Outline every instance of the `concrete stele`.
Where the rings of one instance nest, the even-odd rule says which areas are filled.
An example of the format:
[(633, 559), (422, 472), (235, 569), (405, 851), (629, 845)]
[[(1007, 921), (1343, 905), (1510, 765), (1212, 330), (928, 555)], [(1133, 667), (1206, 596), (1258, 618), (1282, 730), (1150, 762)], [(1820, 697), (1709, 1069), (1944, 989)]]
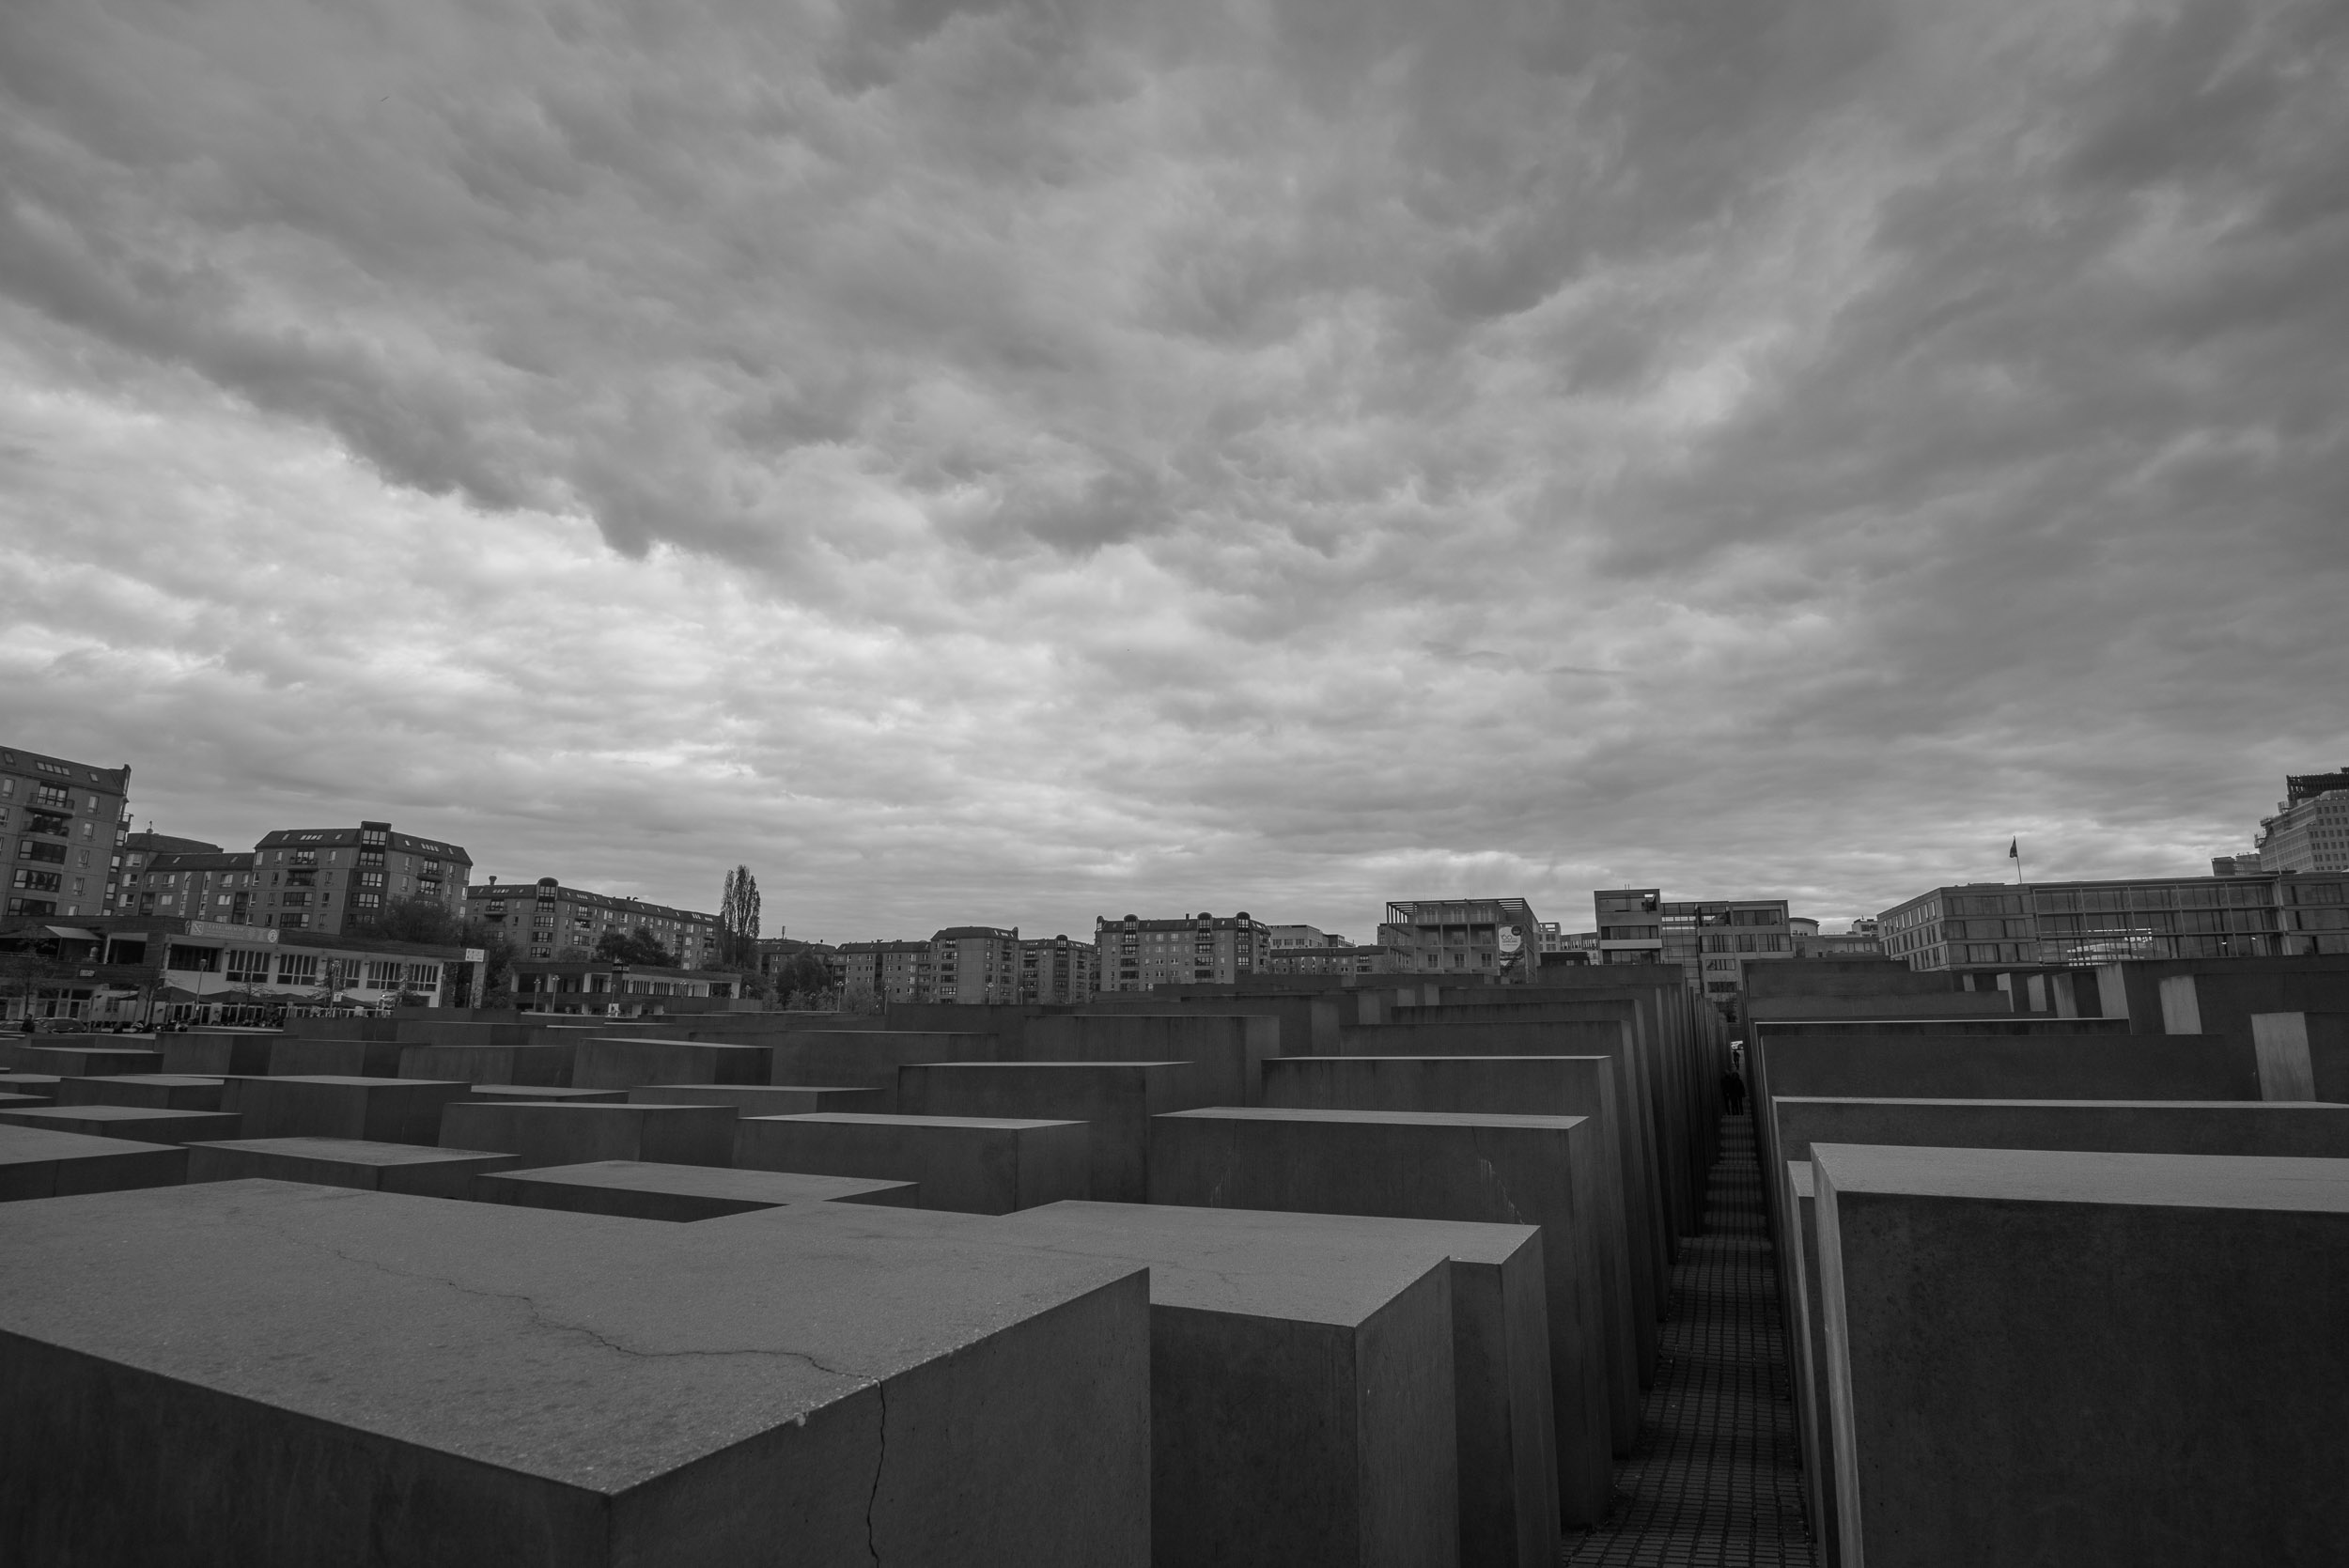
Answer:
[(2349, 1297), (2349, 1160), (1893, 1147), (1819, 1143), (1812, 1150), (1843, 1558), (1845, 1568), (1929, 1568), (1989, 1562), (2059, 1562), (2084, 1567), (2331, 1561), (2349, 1536), (2349, 1340), (2338, 1333), (2341, 1300)]

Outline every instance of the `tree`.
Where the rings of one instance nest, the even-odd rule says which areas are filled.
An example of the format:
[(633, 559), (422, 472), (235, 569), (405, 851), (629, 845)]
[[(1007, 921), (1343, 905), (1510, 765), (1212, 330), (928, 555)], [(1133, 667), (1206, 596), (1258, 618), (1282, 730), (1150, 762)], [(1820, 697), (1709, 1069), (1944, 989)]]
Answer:
[(774, 975), (775, 988), (786, 1006), (796, 1006), (803, 1010), (812, 1006), (815, 999), (830, 992), (832, 979), (829, 969), (814, 953), (802, 951), (792, 955), (780, 965)]
[(381, 910), (356, 926), (357, 933), (395, 940), (423, 943), (456, 944), (464, 939), (465, 922), (434, 898), (412, 896), (389, 901)]
[(599, 939), (595, 950), (595, 958), (599, 961), (657, 968), (675, 968), (676, 956), (663, 947), (648, 928), (640, 925), (630, 931), (606, 930)]
[(857, 983), (844, 988), (837, 1003), (837, 1012), (854, 1015), (876, 1015), (884, 1011), (883, 999), (870, 986)]
[(756, 879), (745, 865), (739, 865), (725, 874), (719, 916), (721, 929), (720, 960), (725, 966), (745, 970), (755, 968), (756, 947), (760, 925), (760, 899)]

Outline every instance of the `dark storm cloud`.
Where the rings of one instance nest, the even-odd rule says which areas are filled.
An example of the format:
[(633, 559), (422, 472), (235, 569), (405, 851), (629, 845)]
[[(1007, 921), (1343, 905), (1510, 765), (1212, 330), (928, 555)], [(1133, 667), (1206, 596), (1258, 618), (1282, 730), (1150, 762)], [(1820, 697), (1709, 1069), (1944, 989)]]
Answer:
[(46, 0), (0, 16), (0, 549), (24, 600), (0, 636), (12, 728), (140, 764), (144, 799), (214, 837), (384, 800), (467, 839), (486, 869), (605, 879), (706, 904), (719, 865), (748, 857), (834, 938), (975, 918), (1080, 929), (1092, 913), (1242, 905), (1366, 934), (1382, 897), (1469, 886), (1517, 890), (1573, 924), (1595, 882), (1787, 893), (1821, 914), (1863, 913), (1943, 877), (1999, 874), (2010, 832), (2046, 846), (2034, 870), (2179, 869), (2238, 840), (2281, 770), (2341, 750), (2349, 186), (2349, 39), (2334, 5), (1388, 4), (730, 6), (103, 7)]

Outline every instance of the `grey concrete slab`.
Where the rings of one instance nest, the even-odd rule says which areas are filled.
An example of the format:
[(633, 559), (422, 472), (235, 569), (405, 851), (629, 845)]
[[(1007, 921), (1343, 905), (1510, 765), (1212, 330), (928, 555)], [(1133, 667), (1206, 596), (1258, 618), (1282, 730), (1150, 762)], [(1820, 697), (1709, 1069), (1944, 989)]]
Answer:
[(1019, 1060), (1143, 1063), (1190, 1062), (1199, 1077), (1195, 1104), (1260, 1104), (1263, 1063), (1280, 1054), (1282, 1026), (1278, 1017), (1159, 1013), (1117, 1013), (1106, 1015), (1072, 1015), (1031, 1020), (1025, 1029)]
[(235, 1113), (103, 1104), (54, 1105), (0, 1111), (0, 1122), (23, 1126), (163, 1144), (183, 1144), (200, 1140), (239, 1137), (241, 1119)]
[(754, 1248), (708, 1229), (268, 1182), (236, 1182), (12, 1205), (0, 1222), (0, 1256), (40, 1255), (41, 1270), (0, 1270), (0, 1329), (13, 1345), (0, 1396), (0, 1556), (23, 1563), (546, 1563), (724, 1568), (757, 1563), (1001, 1563), (1139, 1568), (1149, 1560), (1148, 1313), (1145, 1272), (1120, 1264), (929, 1238), (891, 1242), (771, 1228)]
[(2306, 1102), (2126, 1100), (2030, 1101), (2018, 1100), (1780, 1096), (1774, 1102), (1781, 1143), (1789, 1161), (1807, 1160), (1815, 1142), (2093, 1152), (2349, 1158), (2349, 1105)]
[(852, 1029), (848, 1030), (795, 1030), (773, 1037), (768, 1044), (771, 1056), (770, 1082), (778, 1086), (833, 1086), (881, 1089), (893, 1096), (890, 1110), (902, 1109), (895, 1101), (898, 1067), (912, 1063), (996, 1060), (1001, 1045), (995, 1034), (962, 1032)]
[(444, 1147), (495, 1150), (521, 1155), (530, 1166), (562, 1166), (614, 1159), (721, 1167), (733, 1165), (736, 1111), (729, 1107), (468, 1100), (452, 1102), (443, 1110), (439, 1142)]
[(270, 1070), (270, 1056), (281, 1034), (276, 1031), (199, 1030), (159, 1036), (155, 1045), (162, 1058), (162, 1073), (213, 1077), (266, 1075)]
[(54, 1097), (47, 1094), (30, 1094), (12, 1093), (0, 1089), (0, 1110), (27, 1109), (39, 1109), (54, 1104)]
[(1605, 1019), (1547, 1019), (1498, 1018), (1489, 1020), (1406, 1023), (1342, 1027), (1339, 1032), (1339, 1055), (1439, 1056), (1454, 1054), (1486, 1056), (1524, 1055), (1555, 1056), (1588, 1054), (1610, 1048), (1620, 1026)]
[(893, 1091), (836, 1086), (793, 1086), (704, 1084), (658, 1084), (634, 1087), (625, 1096), (631, 1103), (732, 1105), (745, 1117), (801, 1114), (841, 1111), (884, 1114), (894, 1111), (895, 1096)]
[(914, 1206), (920, 1190), (915, 1183), (615, 1159), (556, 1167), (521, 1168), (481, 1176), (471, 1192), (476, 1200), (532, 1207), (674, 1222), (691, 1222), (787, 1204), (830, 1202)]
[(733, 1163), (738, 1168), (911, 1181), (919, 1185), (926, 1207), (972, 1214), (997, 1215), (1089, 1194), (1090, 1130), (1082, 1122), (1032, 1119), (915, 1116), (828, 1112), (780, 1116), (744, 1116), (737, 1126)]
[(1193, 997), (1150, 993), (1098, 993), (1082, 1006), (1081, 1016), (1178, 1013), (1187, 1016), (1236, 1016), (1273, 1017), (1277, 1022), (1279, 1043), (1272, 1055), (1295, 1056), (1335, 1053), (1336, 1031), (1341, 1020), (1341, 997), (1310, 994)]
[(255, 1079), (228, 1079), (222, 1104), (244, 1116), (242, 1136), (249, 1139), (327, 1138), (430, 1145), (439, 1142), (442, 1109), (467, 1096), (470, 1086), (463, 1082), (356, 1076), (275, 1076)]
[(651, 1083), (765, 1084), (773, 1063), (770, 1049), (760, 1046), (676, 1039), (590, 1036), (579, 1041), (571, 1081), (578, 1086), (626, 1090)]
[(163, 1070), (161, 1051), (144, 1048), (86, 1045), (66, 1046), (28, 1044), (16, 1048), (16, 1068), (29, 1074), (51, 1074), (63, 1078), (130, 1074), (153, 1074)]
[(629, 1094), (622, 1090), (510, 1084), (476, 1083), (470, 1085), (469, 1099), (496, 1101), (531, 1101), (544, 1103), (594, 1103), (619, 1104), (628, 1102)]
[(270, 1179), (452, 1200), (471, 1200), (477, 1176), (520, 1166), (520, 1157), (509, 1154), (327, 1137), (277, 1137), (203, 1143), (191, 1148), (186, 1179), (193, 1182)]
[(184, 1181), (189, 1155), (187, 1148), (136, 1142), (122, 1139), (0, 1123), (0, 1202), (179, 1184)]
[(1813, 1169), (1807, 1157), (1783, 1163), (1790, 1219), (1789, 1244), (1778, 1249), (1782, 1299), (1787, 1306), (1786, 1339), (1801, 1454), (1807, 1515), (1825, 1568), (1841, 1568), (1841, 1535), (1833, 1461), (1831, 1401), (1828, 1397), (1824, 1309), (1821, 1299)]
[(1941, 1098), (2259, 1100), (2261, 1095), (2252, 1043), (2201, 1035), (1943, 1035), (1831, 1037), (1807, 1033), (1780, 1038), (1764, 1030), (1756, 1034), (1755, 1048), (1766, 1057), (1767, 1093), (1774, 1095)]
[(1541, 1225), (1563, 1522), (1586, 1525), (1604, 1515), (1610, 1501), (1612, 1440), (1606, 1338), (1591, 1231), (1577, 1221), (1576, 1188), (1597, 1190), (1597, 1138), (1588, 1117), (1212, 1108), (1158, 1117), (1151, 1146), (1149, 1201), (1156, 1203)]
[(269, 1048), (268, 1075), (288, 1077), (338, 1077), (391, 1079), (400, 1076), (401, 1044), (392, 1039), (288, 1037), (273, 1042)]
[(1188, 1063), (1162, 1062), (1038, 1062), (908, 1064), (899, 1070), (898, 1105), (907, 1115), (1081, 1121), (1090, 1127), (1088, 1197), (1104, 1202), (1143, 1202), (1146, 1193), (1154, 1117), (1208, 1103), (1204, 1079)]
[[(1163, 1206), (1063, 1203), (1003, 1218), (988, 1234), (1031, 1245), (1150, 1264), (1154, 1317), (1154, 1512), (1158, 1562), (1439, 1560), (1422, 1533), (1442, 1502), (1428, 1493), (1440, 1468), (1457, 1469), (1460, 1562), (1526, 1568), (1557, 1560), (1558, 1514), (1538, 1232), (1527, 1227)], [(1357, 1322), (1430, 1267), (1447, 1270), (1452, 1302), (1451, 1375), (1456, 1464), (1442, 1467), (1422, 1451), (1433, 1431), (1379, 1431), (1394, 1421), (1428, 1426), (1406, 1388), (1398, 1400), (1314, 1328)], [(1354, 1423), (1333, 1435), (1323, 1411), (1351, 1410)], [(1285, 1408), (1269, 1404), (1273, 1389), (1289, 1390)], [(1358, 1390), (1329, 1382), (1353, 1371)], [(1353, 1518), (1330, 1518), (1341, 1503)]]
[(12, 1072), (0, 1076), (0, 1085), (11, 1093), (54, 1102), (63, 1079), (55, 1075)]
[(107, 1104), (141, 1106), (152, 1109), (214, 1110), (222, 1109), (224, 1083), (220, 1078), (163, 1074), (127, 1074), (61, 1080), (54, 1100), (59, 1105)]
[(1652, 1291), (1653, 1255), (1659, 1242), (1646, 1232), (1647, 1214), (1630, 1212), (1626, 1199), (1639, 1178), (1626, 1152), (1628, 1112), (1617, 1092), (1613, 1062), (1606, 1057), (1457, 1056), (1283, 1059), (1267, 1064), (1266, 1101), (1272, 1108), (1488, 1112), (1590, 1116), (1598, 1144), (1595, 1190), (1575, 1194), (1590, 1210), (1577, 1220), (1594, 1226), (1602, 1303), (1608, 1327), (1611, 1416), (1617, 1457), (1627, 1457), (1639, 1427), (1641, 1384), (1654, 1376), (1660, 1302)]
[(503, 1047), (524, 1046), (535, 1043), (538, 1037), (538, 1024), (518, 1020), (490, 1021), (441, 1017), (401, 1017), (396, 1021), (395, 1036), (403, 1046), (416, 1044), (467, 1047)]
[(1926, 1019), (1940, 1017), (1957, 1018), (2011, 1016), (2014, 1012), (2013, 1000), (2007, 993), (1993, 990), (1973, 992), (1954, 991), (1936, 995), (1841, 997), (1815, 995), (1793, 995), (1750, 1001), (1748, 1005), (1748, 1022), (1838, 1018)]
[(2336, 1560), (2349, 1531), (2349, 1340), (2338, 1331), (2349, 1286), (2349, 1160), (1890, 1147), (1816, 1143), (1812, 1150), (1843, 1556), (1847, 1568), (2038, 1562), (2139, 1568), (2218, 1562), (2313, 1563)]
[(354, 1041), (395, 1042), (402, 1038), (399, 1020), (392, 1017), (304, 1017), (289, 1019), (286, 1033), (288, 1038)]
[(397, 1076), (412, 1079), (475, 1083), (567, 1087), (573, 1083), (574, 1054), (582, 1043), (552, 1041), (527, 1041), (509, 1043), (426, 1042), (402, 1044)]

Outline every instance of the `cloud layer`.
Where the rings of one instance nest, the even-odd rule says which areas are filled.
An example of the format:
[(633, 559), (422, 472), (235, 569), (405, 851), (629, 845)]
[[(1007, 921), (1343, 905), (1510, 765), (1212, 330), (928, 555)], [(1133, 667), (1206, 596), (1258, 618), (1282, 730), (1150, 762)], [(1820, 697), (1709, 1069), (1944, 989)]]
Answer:
[(2349, 642), (2349, 14), (2331, 5), (1388, 4), (758, 6), (124, 4), (29, 0), (0, 14), (0, 710), (18, 744), (136, 767), (136, 807), (168, 831), (247, 842), (265, 828), (381, 815), (468, 844), (482, 873), (565, 878), (708, 908), (725, 864), (747, 860), (792, 930), (841, 940), (975, 920), (1081, 932), (1095, 915), (1241, 908), (1367, 936), (1384, 898), (1482, 889), (1581, 925), (1596, 884), (1788, 897), (1818, 915), (1867, 913), (1939, 880), (1998, 877), (2015, 831), (2044, 876), (2187, 870), (2240, 842), (2287, 770), (2349, 761), (2341, 651)]

